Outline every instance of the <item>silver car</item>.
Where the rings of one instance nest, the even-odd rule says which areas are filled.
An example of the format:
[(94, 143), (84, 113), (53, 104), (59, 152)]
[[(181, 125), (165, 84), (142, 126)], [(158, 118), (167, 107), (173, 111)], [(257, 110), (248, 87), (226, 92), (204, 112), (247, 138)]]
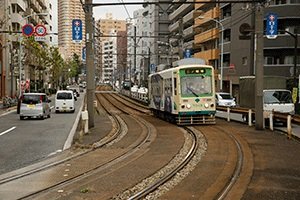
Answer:
[(235, 97), (234, 99), (230, 93), (222, 92), (217, 92), (216, 95), (216, 100), (217, 106), (235, 107), (236, 106)]
[(20, 120), (22, 120), (26, 117), (31, 118), (40, 118), (38, 119), (50, 118), (51, 112), (50, 104), (51, 100), (50, 101), (45, 93), (24, 93), (21, 99), (20, 108)]

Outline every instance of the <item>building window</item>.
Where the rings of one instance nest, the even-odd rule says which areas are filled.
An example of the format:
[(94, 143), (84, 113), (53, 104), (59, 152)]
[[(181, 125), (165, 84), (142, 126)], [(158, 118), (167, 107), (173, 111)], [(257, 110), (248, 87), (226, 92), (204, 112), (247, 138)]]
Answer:
[(278, 5), (283, 4), (287, 4), (287, 0), (275, 0), (275, 4)]
[(228, 52), (227, 54), (223, 54), (223, 66), (225, 67), (229, 67), (230, 63), (230, 55)]
[(229, 4), (225, 6), (222, 8), (222, 19), (224, 19), (231, 16), (231, 4)]
[(265, 60), (264, 64), (271, 65), (269, 64), (274, 64), (274, 57), (268, 57), (268, 56), (263, 59)]
[(243, 57), (242, 59), (242, 63), (243, 65), (247, 65), (247, 57)]
[(224, 42), (228, 42), (231, 41), (231, 29), (227, 29), (225, 30), (224, 31), (224, 39), (223, 37), (224, 41)]

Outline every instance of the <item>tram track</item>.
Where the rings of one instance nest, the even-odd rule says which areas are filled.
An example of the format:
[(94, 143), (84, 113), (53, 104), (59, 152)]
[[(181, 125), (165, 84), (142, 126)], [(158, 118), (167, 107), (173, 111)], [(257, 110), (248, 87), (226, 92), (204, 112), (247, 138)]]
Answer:
[[(84, 179), (96, 173), (120, 162), (124, 160), (137, 151), (142, 148), (142, 146), (149, 142), (149, 138), (152, 132), (146, 122), (139, 120), (138, 124), (139, 124), (145, 128), (141, 128), (142, 137), (137, 137), (137, 140), (130, 146), (126, 149), (116, 154), (109, 159), (105, 162), (101, 162), (97, 164), (92, 165), (84, 169), (77, 170), (75, 175), (58, 179), (52, 183), (42, 188), (29, 191), (23, 194), (18, 194), (16, 199), (25, 199), (38, 198), (39, 195), (55, 189), (61, 187), (71, 184), (79, 180)], [(39, 167), (25, 172), (1, 179), (0, 182), (2, 188), (16, 184), (15, 185), (17, 186), (25, 180), (31, 179), (35, 180), (34, 177), (38, 177), (42, 174), (47, 174), (47, 171), (62, 171), (58, 168), (65, 168), (65, 166), (74, 166), (74, 163), (81, 163), (80, 159), (81, 160), (86, 160), (90, 157), (94, 157), (97, 151), (101, 151), (101, 147), (103, 147), (114, 141), (119, 134), (120, 136), (120, 128), (122, 125), (123, 129), (126, 125), (120, 120), (121, 118), (115, 116), (114, 121), (118, 124), (114, 134), (106, 139), (100, 141), (94, 145), (93, 144), (93, 149), (84, 152), (75, 156)], [(6, 196), (0, 191), (2, 198)], [(115, 114), (109, 114), (112, 116)]]

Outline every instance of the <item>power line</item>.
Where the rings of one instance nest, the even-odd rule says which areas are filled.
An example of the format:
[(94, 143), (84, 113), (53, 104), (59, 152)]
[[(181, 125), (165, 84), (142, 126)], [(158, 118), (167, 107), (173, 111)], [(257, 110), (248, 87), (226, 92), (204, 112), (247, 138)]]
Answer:
[(166, 5), (174, 4), (172, 5), (177, 4), (181, 5), (184, 4), (198, 4), (209, 3), (213, 4), (226, 3), (261, 3), (265, 1), (263, 0), (222, 0), (208, 1), (202, 0), (204, 1), (190, 2), (170, 2), (166, 1), (154, 2), (129, 2), (111, 3), (100, 3), (84, 4), (87, 6), (91, 6), (95, 7), (100, 6), (106, 6), (125, 5), (156, 5), (158, 6), (162, 4), (168, 4)]

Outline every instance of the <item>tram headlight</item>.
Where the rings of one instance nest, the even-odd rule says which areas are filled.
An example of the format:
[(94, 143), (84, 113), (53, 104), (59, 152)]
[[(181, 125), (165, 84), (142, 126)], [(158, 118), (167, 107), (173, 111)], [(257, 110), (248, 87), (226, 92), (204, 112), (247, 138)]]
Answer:
[(188, 104), (186, 105), (187, 109), (190, 109), (192, 107), (190, 106), (192, 105)]
[(209, 106), (208, 102), (207, 104), (206, 102), (204, 105), (205, 108), (208, 108)]

